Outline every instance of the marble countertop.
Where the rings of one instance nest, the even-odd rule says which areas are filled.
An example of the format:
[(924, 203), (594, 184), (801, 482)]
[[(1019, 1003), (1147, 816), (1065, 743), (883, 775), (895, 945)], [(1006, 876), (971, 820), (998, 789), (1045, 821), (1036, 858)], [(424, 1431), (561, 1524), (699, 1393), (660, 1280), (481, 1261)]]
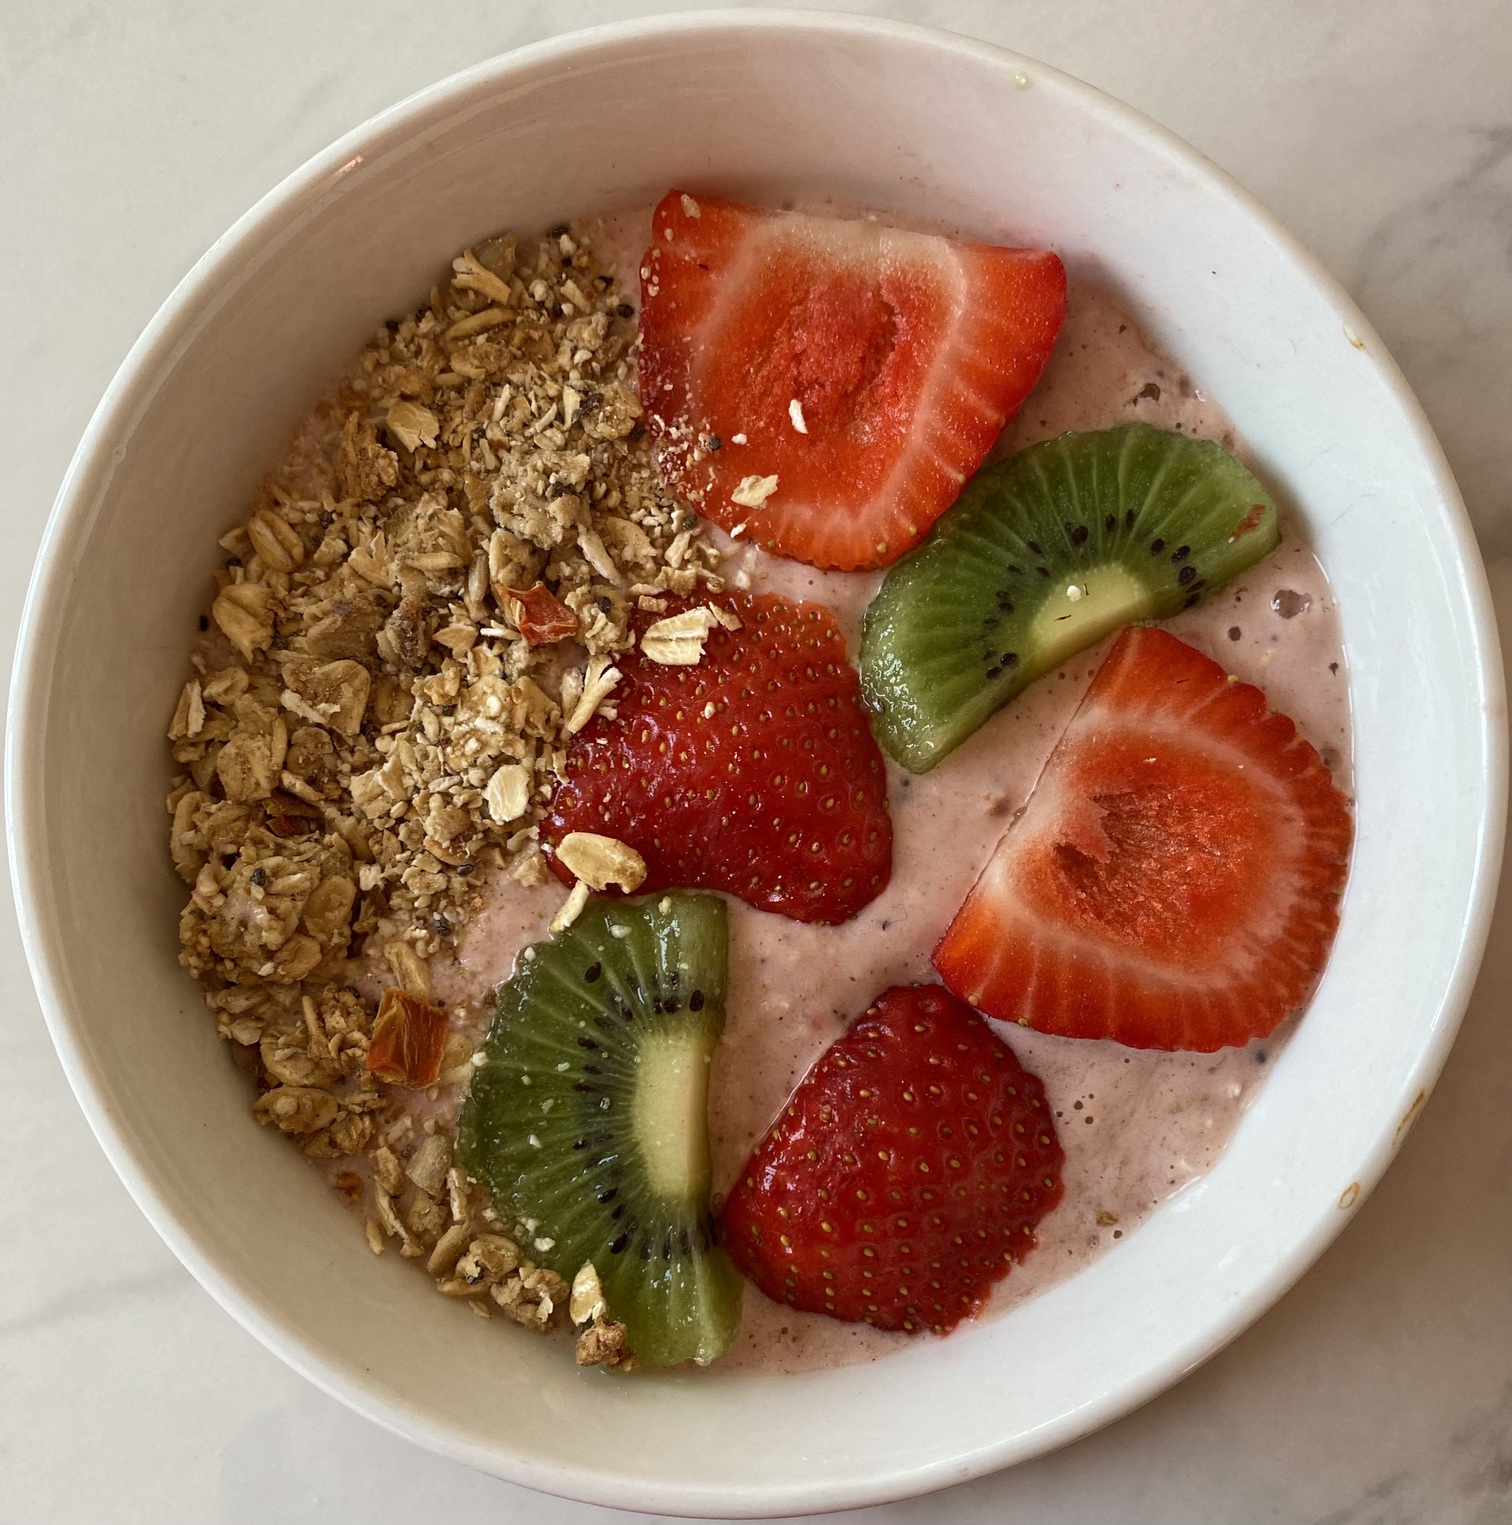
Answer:
[[(676, 6), (673, 0), (451, 0), (442, 8), (392, 0), (134, 0), (10, 0), (0, 8), (0, 270), (11, 332), (0, 387), (10, 462), (1, 502), (0, 637), (7, 674), (25, 586), (49, 505), (87, 418), (127, 348), (172, 286), (221, 231), (290, 169), (378, 108), (460, 67), (552, 32)], [(1332, 1249), (1276, 1308), (1216, 1359), (1134, 1415), (1069, 1449), (946, 1494), (853, 1517), (892, 1525), (991, 1521), (1363, 1525), (1489, 1525), (1512, 1514), (1512, 895), (1504, 894), (1478, 990), (1442, 1080), (1387, 1178)], [(1324, 259), (1377, 324), (1441, 434), (1482, 540), (1505, 628), (1512, 630), (1512, 18), (1505, 0), (1377, 0), (1370, 8), (1337, 0), (914, 0), (848, 5), (998, 40), (1085, 78), (1162, 120), (1244, 181)], [(0, 1248), (0, 1518), (38, 1522), (407, 1522), (427, 1513), (544, 1525), (613, 1521), (612, 1513), (539, 1497), (428, 1455), (373, 1428), (287, 1370), (215, 1305), (159, 1242), (113, 1175), (68, 1091), (37, 1010), (8, 900), (0, 919), (0, 974), (8, 1010), (0, 1035), (0, 1090), (19, 1173)]]

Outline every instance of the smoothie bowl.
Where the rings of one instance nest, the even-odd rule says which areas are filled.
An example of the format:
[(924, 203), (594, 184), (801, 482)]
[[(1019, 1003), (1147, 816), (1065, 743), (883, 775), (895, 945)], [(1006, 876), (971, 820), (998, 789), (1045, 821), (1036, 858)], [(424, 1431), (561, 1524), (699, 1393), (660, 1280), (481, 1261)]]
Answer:
[(1306, 1268), (1385, 1168), (1442, 1064), (1478, 961), (1502, 839), (1502, 683), (1479, 561), (1440, 451), (1380, 343), (1341, 293), (1237, 188), (1153, 125), (1043, 66), (966, 41), (867, 20), (743, 13), (642, 23), (542, 44), (436, 87), (339, 143), (248, 214), (177, 291), (117, 377), (64, 484), (29, 604), (11, 727), (11, 839), (29, 954), (70, 1079), (118, 1170), (176, 1253), (241, 1321), (320, 1385), (406, 1437), (528, 1485), (625, 1508), (754, 1516), (868, 1503), (944, 1485), (1048, 1449), (1120, 1414), (1223, 1345)]

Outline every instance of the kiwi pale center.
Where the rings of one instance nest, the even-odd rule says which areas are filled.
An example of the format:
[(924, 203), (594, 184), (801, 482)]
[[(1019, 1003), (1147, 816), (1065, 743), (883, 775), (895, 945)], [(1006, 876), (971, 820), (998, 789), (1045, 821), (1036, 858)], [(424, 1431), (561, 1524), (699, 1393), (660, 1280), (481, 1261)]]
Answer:
[(1054, 585), (1033, 621), (1031, 632), (1039, 670), (1047, 671), (1119, 627), (1145, 616), (1151, 608), (1151, 592), (1121, 565), (1106, 563), (1080, 571)]
[(705, 1119), (713, 1042), (708, 1036), (685, 1028), (645, 1032), (639, 1042), (631, 1121), (650, 1190), (663, 1198), (687, 1200), (707, 1191), (710, 1167)]

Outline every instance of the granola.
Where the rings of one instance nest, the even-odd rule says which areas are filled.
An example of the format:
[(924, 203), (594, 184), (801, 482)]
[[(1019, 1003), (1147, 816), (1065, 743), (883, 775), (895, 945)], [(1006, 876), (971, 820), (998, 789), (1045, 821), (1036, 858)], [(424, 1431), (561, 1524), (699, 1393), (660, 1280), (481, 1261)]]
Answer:
[[(431, 999), (427, 959), (452, 944), (494, 875), (545, 882), (537, 823), (563, 768), (569, 738), (612, 703), (634, 610), (659, 610), (664, 596), (720, 592), (719, 554), (696, 518), (661, 487), (646, 450), (635, 386), (634, 315), (585, 245), (562, 229), (534, 242), (507, 232), (463, 251), (417, 312), (384, 326), (308, 422), (239, 525), (220, 540), (227, 555), (167, 735), (180, 772), (167, 796), (172, 862), (191, 889), (180, 920), (181, 961), (200, 981), (219, 1028), (260, 1088), (253, 1113), (315, 1158), (361, 1164), (338, 1181), (348, 1200), (368, 1200), (367, 1242), (423, 1261), (441, 1291), (534, 1328), (552, 1327), (569, 1296), (560, 1276), (532, 1265), (496, 1227), (430, 1119), (416, 1139), (407, 1096), (466, 1084), (473, 1043)], [(577, 1338), (580, 1361), (626, 1366), (622, 1329), (600, 1307)], [(606, 838), (580, 844), (597, 880), (637, 881), (635, 854)], [(663, 661), (697, 661), (707, 618), (665, 621)]]

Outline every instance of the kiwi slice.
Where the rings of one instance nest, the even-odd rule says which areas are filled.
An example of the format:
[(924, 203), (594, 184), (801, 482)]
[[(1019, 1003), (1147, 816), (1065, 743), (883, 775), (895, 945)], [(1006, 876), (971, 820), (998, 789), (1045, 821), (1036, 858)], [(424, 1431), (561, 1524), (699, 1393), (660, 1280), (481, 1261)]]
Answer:
[(708, 894), (674, 893), (640, 900), (592, 897), (578, 919), (555, 940), (525, 949), (514, 976), (499, 989), (496, 1015), (461, 1115), (458, 1146), (465, 1168), (488, 1187), (500, 1218), (528, 1224), (536, 1259), (569, 1279), (589, 1260), (598, 1272), (611, 1315), (627, 1325), (627, 1342), (644, 1366), (707, 1363), (727, 1349), (737, 1329), (742, 1282), (718, 1244), (711, 1210), (707, 1106), (709, 1061), (723, 1028), (727, 969), (727, 916), (724, 901)]
[(860, 662), (863, 690), (875, 714), (874, 729), (885, 750), (912, 773), (926, 772), (1032, 681), (1128, 622), (1171, 617), (1269, 553), (1280, 541), (1275, 506), (1257, 479), (1231, 454), (1215, 443), (1136, 423), (1102, 431), (1064, 434), (977, 473), (919, 547), (892, 567), (865, 614)]

